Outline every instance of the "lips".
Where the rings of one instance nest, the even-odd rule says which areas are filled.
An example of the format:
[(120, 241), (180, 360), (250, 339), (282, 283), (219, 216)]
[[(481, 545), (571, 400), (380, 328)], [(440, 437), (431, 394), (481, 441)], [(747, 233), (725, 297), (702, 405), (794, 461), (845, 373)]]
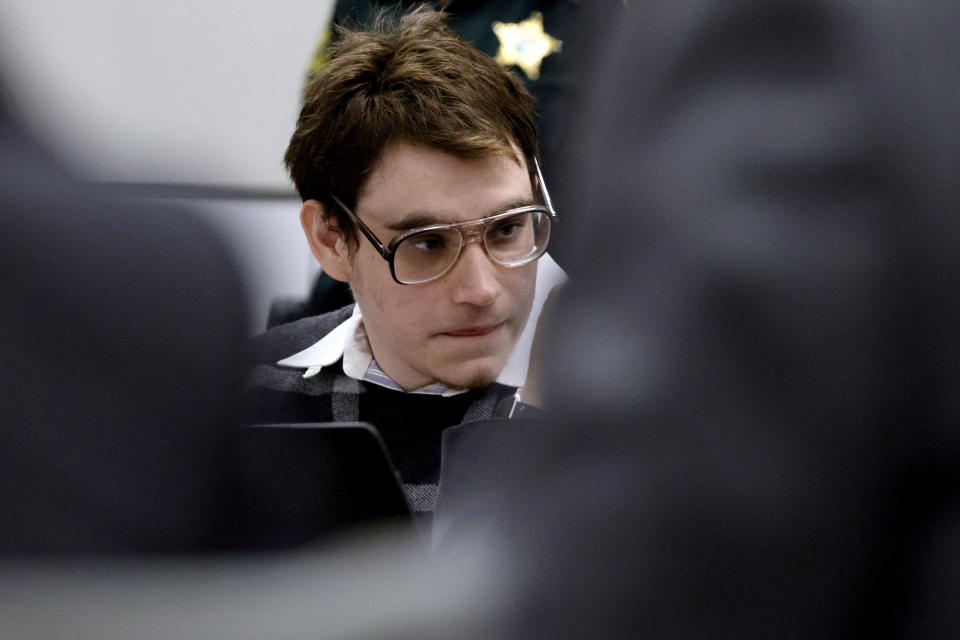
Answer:
[(481, 337), (491, 335), (500, 329), (504, 323), (502, 322), (496, 324), (462, 328), (452, 331), (444, 332), (443, 335), (460, 338)]

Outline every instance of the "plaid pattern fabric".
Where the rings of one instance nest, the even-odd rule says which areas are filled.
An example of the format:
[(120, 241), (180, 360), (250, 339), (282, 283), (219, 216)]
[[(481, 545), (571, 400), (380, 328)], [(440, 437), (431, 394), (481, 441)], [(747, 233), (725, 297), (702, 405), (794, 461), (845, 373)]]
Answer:
[(328, 421), (367, 422), (373, 425), (382, 437), (390, 457), (400, 474), (403, 488), (412, 512), (427, 515), (433, 511), (437, 498), (441, 456), (441, 431), (451, 426), (491, 417), (498, 400), (513, 393), (513, 388), (495, 384), (485, 390), (473, 390), (461, 395), (449, 397), (403, 393), (355, 380), (344, 375), (324, 372), (305, 380), (300, 371), (271, 365), (258, 365), (251, 370), (246, 393), (247, 422), (324, 422)]
[(406, 497), (411, 510), (415, 513), (429, 513), (433, 511), (437, 501), (438, 489), (438, 484), (415, 484), (403, 483), (402, 488)]

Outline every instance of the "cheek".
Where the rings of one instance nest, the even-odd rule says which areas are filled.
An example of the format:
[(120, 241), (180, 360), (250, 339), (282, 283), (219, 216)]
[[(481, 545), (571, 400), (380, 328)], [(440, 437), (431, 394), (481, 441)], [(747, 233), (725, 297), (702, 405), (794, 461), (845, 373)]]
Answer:
[(361, 300), (365, 310), (372, 305), (379, 307), (384, 306), (386, 296), (389, 292), (389, 286), (393, 284), (388, 264), (370, 246), (362, 246), (352, 256), (350, 267), (350, 285), (357, 300)]
[[(393, 300), (390, 310), (384, 316), (392, 325), (391, 330), (394, 334), (396, 341), (424, 356), (437, 347), (434, 339), (439, 331), (457, 322), (461, 315), (452, 305), (449, 300), (451, 296), (442, 286), (415, 286), (415, 291), (407, 292)], [(436, 285), (441, 283), (430, 283)]]
[(510, 291), (514, 298), (518, 307), (522, 308), (529, 306), (532, 302), (535, 289), (537, 269), (537, 262), (533, 263), (505, 271), (506, 277), (502, 280), (504, 288)]
[(392, 280), (387, 263), (375, 254), (375, 262), (361, 258), (355, 270), (356, 277), (351, 281), (356, 299), (360, 302), (365, 314), (378, 325), (382, 334), (391, 336), (391, 341), (398, 347), (421, 343), (429, 333), (431, 322), (440, 306), (432, 291), (425, 287), (399, 285)]

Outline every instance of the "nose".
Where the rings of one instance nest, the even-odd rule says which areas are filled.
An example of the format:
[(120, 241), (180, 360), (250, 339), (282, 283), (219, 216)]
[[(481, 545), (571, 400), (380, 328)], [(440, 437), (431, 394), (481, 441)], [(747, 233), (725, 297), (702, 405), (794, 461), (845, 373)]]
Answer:
[(453, 298), (456, 304), (470, 304), (476, 306), (487, 306), (493, 303), (500, 294), (501, 286), (498, 277), (498, 268), (487, 256), (481, 244), (477, 242), (467, 243), (463, 248), (457, 262), (449, 273), (447, 277), (451, 279), (454, 289)]

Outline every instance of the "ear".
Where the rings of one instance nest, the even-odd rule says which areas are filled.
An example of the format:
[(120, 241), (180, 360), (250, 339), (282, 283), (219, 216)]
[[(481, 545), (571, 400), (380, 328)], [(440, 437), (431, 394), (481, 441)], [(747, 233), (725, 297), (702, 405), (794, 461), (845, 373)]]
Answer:
[(304, 202), (301, 209), (300, 216), (301, 224), (312, 252), (322, 267), (324, 272), (336, 280), (348, 282), (350, 278), (351, 262), (347, 244), (336, 224), (336, 218), (326, 215), (325, 206), (318, 201), (312, 199)]

